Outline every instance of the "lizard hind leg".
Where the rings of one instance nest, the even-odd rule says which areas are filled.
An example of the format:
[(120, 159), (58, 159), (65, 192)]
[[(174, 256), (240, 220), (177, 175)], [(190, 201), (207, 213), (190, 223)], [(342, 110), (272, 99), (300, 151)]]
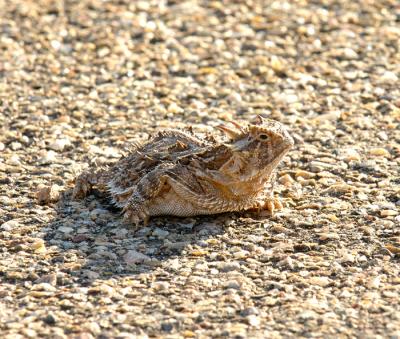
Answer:
[(133, 226), (134, 230), (137, 230), (140, 226), (141, 222), (145, 227), (148, 223), (149, 219), (149, 213), (146, 207), (144, 206), (136, 205), (132, 203), (126, 205), (123, 209), (122, 213), (124, 214), (123, 219), (125, 223), (131, 226)]
[(139, 227), (140, 223), (147, 225), (150, 215), (148, 207), (156, 196), (163, 190), (164, 185), (166, 185), (167, 179), (167, 175), (159, 175), (159, 172), (154, 170), (141, 179), (137, 185), (135, 190), (126, 202), (123, 208), (124, 217), (124, 221), (135, 226), (135, 230)]
[(135, 191), (126, 201), (125, 205), (122, 210), (124, 222), (130, 226), (136, 231), (141, 225), (146, 226), (148, 223), (150, 217), (150, 213), (148, 209), (149, 199), (148, 201), (149, 196), (147, 196), (139, 191)]

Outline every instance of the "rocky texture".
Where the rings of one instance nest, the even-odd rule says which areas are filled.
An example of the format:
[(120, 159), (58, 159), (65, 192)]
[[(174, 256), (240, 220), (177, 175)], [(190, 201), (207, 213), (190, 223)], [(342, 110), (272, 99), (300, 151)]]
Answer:
[[(0, 306), (0, 331), (3, 338), (30, 337), (73, 338), (202, 337), (319, 337), (324, 336), (399, 337), (400, 319), (399, 143), (400, 103), (399, 76), (400, 8), (397, 1), (273, 1), (45, 1), (16, 1), (0, 1)], [(205, 132), (224, 121), (234, 118), (248, 120), (260, 113), (288, 124), (297, 143), (278, 172), (278, 190), (287, 207), (272, 218), (248, 213), (192, 218), (156, 218), (134, 235), (122, 224), (120, 215), (94, 193), (83, 202), (55, 202), (59, 197), (59, 186), (69, 189), (73, 185), (66, 184), (94, 158), (99, 165), (114, 162), (128, 145), (163, 128), (191, 124), (196, 132)]]

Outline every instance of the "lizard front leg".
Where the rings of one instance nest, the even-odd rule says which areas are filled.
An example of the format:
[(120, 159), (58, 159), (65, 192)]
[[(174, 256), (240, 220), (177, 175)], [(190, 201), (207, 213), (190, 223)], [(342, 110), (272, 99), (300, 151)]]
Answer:
[(275, 197), (272, 192), (265, 196), (259, 197), (252, 206), (247, 210), (252, 211), (259, 213), (266, 210), (267, 211), (273, 216), (275, 212), (275, 211), (283, 209), (283, 205), (279, 197)]
[(273, 191), (276, 180), (276, 174), (273, 174), (270, 179), (266, 186), (262, 196), (259, 197), (255, 208), (259, 213), (263, 210), (267, 210), (271, 215), (274, 215), (274, 212), (278, 210), (282, 210), (283, 209), (283, 205), (279, 197), (274, 196)]
[(272, 216), (276, 210), (281, 210), (283, 209), (283, 205), (279, 197), (274, 196), (273, 192), (276, 181), (277, 174), (274, 172), (271, 176), (267, 186), (268, 186), (268, 194), (267, 194), (265, 199), (264, 200), (264, 209), (265, 209), (271, 213)]
[(278, 210), (282, 210), (283, 209), (283, 205), (279, 197), (274, 197), (272, 193), (271, 196), (265, 199), (264, 202), (262, 209), (269, 211), (271, 215), (274, 215), (274, 212)]

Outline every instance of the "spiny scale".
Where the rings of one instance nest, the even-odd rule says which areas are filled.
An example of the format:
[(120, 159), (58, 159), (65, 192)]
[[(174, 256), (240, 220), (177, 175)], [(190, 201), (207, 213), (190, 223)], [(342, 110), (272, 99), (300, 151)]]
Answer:
[(76, 178), (73, 198), (78, 199), (85, 197), (93, 186), (110, 195), (114, 203), (123, 210), (125, 221), (137, 226), (146, 222), (151, 216), (162, 215), (190, 216), (253, 209), (273, 209), (282, 206), (273, 196), (273, 182), (274, 172), (283, 157), (293, 145), (293, 140), (283, 125), (278, 122), (257, 116), (255, 123), (247, 123), (230, 122), (230, 126), (224, 125), (217, 127), (228, 136), (223, 142), (218, 142), (212, 135), (198, 136), (191, 131), (171, 130), (162, 131), (146, 142), (134, 144), (130, 152), (113, 165), (105, 169), (89, 169)]

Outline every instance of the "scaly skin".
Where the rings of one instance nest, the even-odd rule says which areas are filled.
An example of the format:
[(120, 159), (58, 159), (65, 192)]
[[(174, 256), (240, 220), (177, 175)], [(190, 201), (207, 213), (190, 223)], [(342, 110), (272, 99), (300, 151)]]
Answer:
[(293, 145), (293, 140), (281, 123), (257, 116), (257, 122), (244, 125), (232, 121), (232, 127), (218, 126), (230, 138), (224, 142), (218, 142), (212, 137), (201, 138), (184, 131), (172, 130), (164, 131), (132, 151), (109, 168), (86, 171), (76, 178), (73, 199), (82, 199), (88, 194), (93, 186), (109, 194), (116, 205), (122, 209), (125, 221), (138, 227), (141, 223), (146, 224), (151, 216), (162, 215), (189, 216), (256, 209), (260, 210), (265, 209), (271, 212), (282, 208), (280, 201), (273, 196), (274, 173), (281, 160)]

